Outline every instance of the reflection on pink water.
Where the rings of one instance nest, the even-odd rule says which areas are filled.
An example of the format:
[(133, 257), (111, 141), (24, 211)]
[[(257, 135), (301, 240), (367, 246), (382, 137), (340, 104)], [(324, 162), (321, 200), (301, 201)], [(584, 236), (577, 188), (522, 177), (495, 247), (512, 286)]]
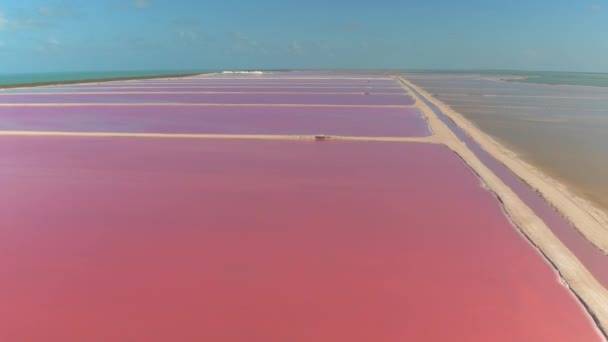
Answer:
[(360, 136), (426, 136), (430, 133), (426, 122), (415, 108), (374, 108), (364, 107), (342, 108), (320, 107), (221, 107), (171, 106), (96, 106), (71, 107), (43, 106), (41, 107), (0, 107), (0, 130), (55, 131), (176, 133), (239, 134), (322, 134)]
[(418, 144), (137, 139), (119, 138), (1, 137), (0, 142), (0, 298), (0, 339), (7, 341), (558, 341), (599, 341), (591, 323), (569, 291), (557, 282), (555, 273), (507, 221), (496, 201), (454, 154), (442, 146)]

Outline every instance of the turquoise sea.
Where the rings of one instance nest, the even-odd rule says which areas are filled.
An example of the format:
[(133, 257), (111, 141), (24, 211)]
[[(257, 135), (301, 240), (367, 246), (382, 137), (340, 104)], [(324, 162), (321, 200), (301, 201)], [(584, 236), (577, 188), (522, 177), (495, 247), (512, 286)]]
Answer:
[(527, 78), (515, 81), (519, 82), (540, 84), (559, 85), (572, 85), (589, 86), (608, 87), (608, 73), (592, 73), (570, 72), (521, 72), (521, 75)]
[[(461, 70), (457, 71), (451, 70), (405, 70), (410, 74), (421, 73), (425, 74), (466, 75), (474, 74), (494, 76), (499, 75), (506, 75), (505, 79), (511, 82), (516, 82), (553, 85), (574, 85), (585, 86), (608, 87), (608, 73), (574, 72), (548, 71), (529, 71), (507, 70)], [(510, 79), (509, 76), (515, 76)]]

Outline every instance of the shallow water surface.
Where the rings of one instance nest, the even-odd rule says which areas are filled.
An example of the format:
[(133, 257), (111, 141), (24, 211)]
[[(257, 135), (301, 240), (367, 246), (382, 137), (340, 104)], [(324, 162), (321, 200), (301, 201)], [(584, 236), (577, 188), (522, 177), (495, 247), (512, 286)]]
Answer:
[(556, 273), (507, 220), (495, 197), (479, 185), (479, 180), (449, 149), (435, 144), (271, 141), (43, 137), (0, 137), (0, 226), (0, 337), (7, 341), (280, 341), (601, 341), (591, 322), (574, 296), (558, 281)]
[(579, 195), (591, 201), (608, 213), (608, 139), (608, 88), (577, 86), (562, 86), (505, 82), (496, 77), (489, 77), (485, 75), (449, 75), (411, 75), (407, 78), (428, 91), (466, 117), (486, 132), (514, 150), (524, 159), (565, 184)]

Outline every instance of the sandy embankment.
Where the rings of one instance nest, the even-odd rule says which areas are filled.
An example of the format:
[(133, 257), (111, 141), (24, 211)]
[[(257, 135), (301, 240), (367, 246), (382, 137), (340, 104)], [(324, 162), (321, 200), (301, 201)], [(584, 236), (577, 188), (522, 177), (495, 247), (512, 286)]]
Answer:
[(498, 160), (504, 164), (520, 178), (534, 189), (582, 234), (608, 256), (608, 214), (591, 203), (569, 190), (567, 186), (548, 176), (537, 168), (519, 158), (516, 153), (498, 142), (480, 129), (462, 115), (449, 106), (434, 98), (426, 91), (408, 82), (409, 85), (413, 87), (438, 107), (460, 127)]
[[(540, 251), (556, 269), (567, 285), (581, 301), (606, 337), (608, 330), (608, 292), (566, 247), (534, 212), (506, 185), (477, 158), (435, 114), (424, 102), (417, 98), (417, 104), (428, 120), (438, 140), (453, 150), (476, 172), (487, 187), (499, 197), (507, 214), (513, 222), (522, 232)], [(536, 189), (566, 217), (572, 221), (586, 236), (605, 251), (608, 251), (608, 232), (593, 214), (585, 211), (587, 208), (563, 193), (564, 189), (556, 187), (544, 177), (540, 177), (537, 170), (529, 168), (512, 153), (479, 130), (466, 119), (407, 80), (402, 80), (438, 107), (496, 158), (512, 170), (521, 178)]]
[(247, 134), (199, 134), (179, 133), (175, 134), (169, 133), (141, 133), (107, 132), (67, 132), (45, 131), (0, 131), (0, 136), (45, 136), (49, 137), (53, 136), (60, 137), (103, 137), (130, 138), (155, 138), (178, 139), (212, 139), (235, 140), (298, 140), (319, 141), (326, 140), (349, 141), (378, 142), (398, 142), (419, 143), (440, 144), (434, 136), (420, 137), (377, 137), (355, 136), (323, 135), (311, 135)]

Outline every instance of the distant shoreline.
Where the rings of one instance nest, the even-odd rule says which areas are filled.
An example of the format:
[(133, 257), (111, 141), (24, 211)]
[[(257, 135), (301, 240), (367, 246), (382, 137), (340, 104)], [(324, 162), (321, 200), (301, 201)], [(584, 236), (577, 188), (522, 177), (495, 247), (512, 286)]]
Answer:
[(186, 77), (199, 75), (208, 73), (210, 72), (202, 72), (198, 73), (186, 73), (149, 75), (135, 76), (124, 76), (103, 78), (77, 79), (73, 80), (53, 81), (34, 82), (0, 85), (0, 90), (5, 89), (27, 88), (36, 87), (60, 85), (81, 84), (105, 82), (124, 81), (135, 80), (158, 79), (181, 77)]
[[(513, 70), (472, 70), (468, 71), (448, 70), (408, 70), (407, 73), (422, 74), (452, 74), (456, 75), (463, 74), (475, 74), (499, 76), (503, 82), (554, 85), (557, 86), (571, 86), (608, 87), (608, 73), (572, 72), (521, 71)], [(9, 89), (30, 87), (88, 83), (150, 79), (178, 77), (185, 77), (211, 73), (215, 71), (202, 71), (200, 72), (195, 72), (142, 75), (99, 77), (51, 81), (29, 82), (6, 84), (0, 84), (0, 89)], [(385, 70), (386, 73), (391, 70)]]
[(600, 87), (604, 88), (608, 87), (608, 73), (602, 72), (576, 72), (554, 71), (535, 71), (513, 70), (418, 70), (405, 70), (401, 72), (409, 74), (425, 74), (462, 75), (464, 76), (473, 74), (483, 76), (491, 76), (499, 77), (502, 81), (509, 82), (518, 83), (539, 84), (561, 86), (577, 86)]
[(581, 81), (552, 81), (542, 80), (542, 76), (531, 75), (533, 76), (525, 76), (518, 78), (505, 78), (501, 80), (508, 82), (518, 83), (537, 84), (545, 85), (562, 86), (580, 86), (589, 87), (604, 88), (608, 87), (608, 77), (604, 83), (596, 83)]

